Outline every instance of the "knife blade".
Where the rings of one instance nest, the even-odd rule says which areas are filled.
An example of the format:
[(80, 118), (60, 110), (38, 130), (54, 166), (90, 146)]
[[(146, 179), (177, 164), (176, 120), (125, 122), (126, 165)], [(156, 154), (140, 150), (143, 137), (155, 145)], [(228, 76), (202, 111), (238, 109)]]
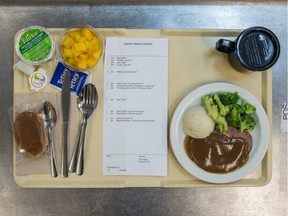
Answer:
[(61, 104), (62, 111), (63, 125), (63, 130), (62, 147), (61, 172), (61, 177), (65, 178), (68, 177), (68, 162), (67, 158), (68, 146), (68, 127), (69, 123), (70, 105), (70, 73), (67, 69), (65, 72), (62, 85)]

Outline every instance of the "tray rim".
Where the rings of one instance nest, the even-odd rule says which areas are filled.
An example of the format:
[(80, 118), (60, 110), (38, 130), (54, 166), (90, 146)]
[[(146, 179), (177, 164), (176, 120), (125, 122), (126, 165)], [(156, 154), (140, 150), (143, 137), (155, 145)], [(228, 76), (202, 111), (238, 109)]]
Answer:
[[(272, 101), (272, 69), (270, 69), (265, 72), (262, 72), (262, 85), (265, 84), (266, 86), (265, 92), (266, 98), (262, 96), (262, 105), (266, 111), (270, 126), (270, 139), (267, 151), (261, 163), (261, 166), (263, 162), (267, 165), (262, 167), (261, 176), (256, 179), (242, 179), (236, 182), (221, 184), (213, 184), (202, 181), (198, 179), (186, 180), (159, 180), (144, 182), (140, 185), (135, 182), (137, 181), (125, 180), (118, 180), (120, 181), (110, 180), (116, 185), (111, 185), (107, 184), (107, 181), (91, 179), (92, 183), (88, 181), (89, 183), (83, 187), (83, 180), (81, 184), (77, 185), (78, 180), (73, 179), (71, 184), (63, 184), (63, 180), (53, 182), (55, 184), (45, 184), (46, 181), (51, 182), (50, 175), (47, 181), (47, 174), (43, 175), (36, 175), (39, 179), (34, 181), (28, 178), (30, 176), (18, 176), (15, 171), (16, 167), (15, 160), (16, 155), (15, 142), (13, 134), (13, 176), (16, 184), (23, 188), (115, 188), (138, 187), (148, 187), (181, 188), (217, 187), (258, 187), (267, 185), (272, 180), (272, 137), (273, 131), (272, 122), (272, 104), (268, 105), (269, 101)], [(149, 31), (159, 33), (159, 37), (163, 37), (176, 36), (171, 33), (177, 33), (186, 34), (191, 37), (191, 33), (197, 36), (201, 35), (202, 33), (209, 35), (228, 33), (230, 34), (226, 37), (238, 35), (243, 30), (239, 29), (165, 29), (136, 29), (114, 28), (95, 28), (96, 30), (104, 32), (115, 31), (124, 32), (123, 35), (119, 35), (119, 37), (123, 36), (127, 36), (126, 32), (138, 30), (136, 31), (142, 32)], [(46, 28), (52, 33), (64, 31), (67, 28)], [(168, 164), (169, 162), (169, 153), (172, 149), (169, 138), (167, 144), (168, 148)], [(13, 83), (13, 107), (14, 105), (14, 97), (15, 93), (14, 82)], [(21, 30), (15, 33), (14, 44), (15, 46), (15, 39)], [(14, 64), (16, 61), (17, 57), (14, 50)], [(13, 73), (13, 82), (16, 76)], [(142, 176), (137, 176), (134, 178), (142, 178)], [(158, 177), (162, 179), (166, 177)], [(170, 126), (170, 120), (168, 123)], [(169, 131), (167, 135), (169, 137)], [(173, 151), (172, 154), (174, 156)]]

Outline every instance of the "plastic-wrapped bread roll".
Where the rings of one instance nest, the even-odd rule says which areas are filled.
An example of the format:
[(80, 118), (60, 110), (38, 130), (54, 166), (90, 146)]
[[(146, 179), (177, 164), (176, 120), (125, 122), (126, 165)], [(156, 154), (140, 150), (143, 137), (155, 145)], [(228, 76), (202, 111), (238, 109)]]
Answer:
[(43, 121), (38, 115), (37, 113), (29, 111), (27, 111), (22, 113), (17, 116), (14, 122), (14, 133), (16, 142), (18, 146), (18, 150), (21, 152), (24, 152), (34, 157), (38, 157), (42, 155), (43, 154), (46, 141), (45, 130), (44, 126)]

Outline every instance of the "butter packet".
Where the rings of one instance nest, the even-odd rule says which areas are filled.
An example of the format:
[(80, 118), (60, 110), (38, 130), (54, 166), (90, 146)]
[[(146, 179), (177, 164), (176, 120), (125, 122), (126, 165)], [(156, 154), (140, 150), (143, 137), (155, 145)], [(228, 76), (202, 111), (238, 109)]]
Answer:
[(61, 62), (59, 61), (57, 65), (51, 80), (50, 83), (52, 85), (58, 89), (62, 89), (62, 85), (64, 77), (66, 71), (69, 71), (70, 73), (70, 91), (72, 92), (76, 92), (77, 96), (80, 93), (88, 77), (88, 72), (84, 72), (76, 71), (66, 66)]

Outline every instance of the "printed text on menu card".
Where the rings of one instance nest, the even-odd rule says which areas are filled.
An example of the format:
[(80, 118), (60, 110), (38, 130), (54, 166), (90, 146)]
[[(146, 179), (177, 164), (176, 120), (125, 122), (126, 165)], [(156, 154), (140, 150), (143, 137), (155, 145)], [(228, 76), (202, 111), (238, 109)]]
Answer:
[(103, 123), (103, 175), (134, 175), (167, 176), (167, 140), (168, 94), (168, 39), (160, 38), (106, 38), (106, 44), (104, 74), (104, 100)]

